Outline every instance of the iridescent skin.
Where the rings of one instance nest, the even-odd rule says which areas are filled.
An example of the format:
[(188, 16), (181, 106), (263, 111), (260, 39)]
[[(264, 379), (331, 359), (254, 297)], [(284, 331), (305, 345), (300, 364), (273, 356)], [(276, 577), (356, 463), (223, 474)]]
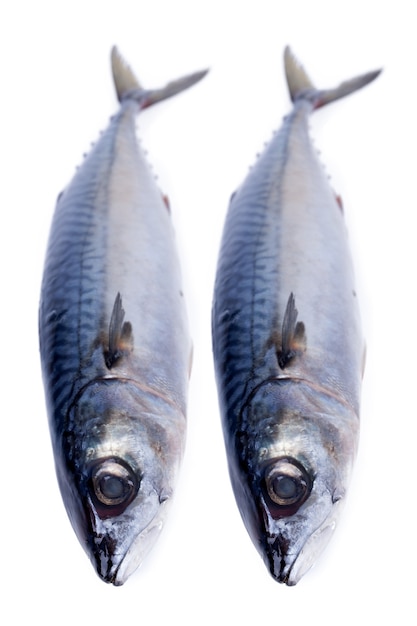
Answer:
[(331, 93), (330, 101), (346, 93), (336, 90), (326, 93), (310, 89), (294, 98), (294, 107), (230, 201), (219, 257), (213, 305), (213, 351), (225, 442), (231, 479), (238, 507), (253, 542), (276, 580), (293, 586), (311, 566), (332, 534), (347, 488), (358, 444), (360, 391), (363, 369), (364, 349), (348, 241), (342, 210), (312, 147), (308, 131), (308, 116), (318, 104), (319, 95)]
[[(122, 100), (119, 111), (58, 200), (51, 230), (43, 280), (40, 309), (40, 345), (47, 406), (57, 474), (64, 502), (74, 530), (101, 578), (120, 586), (140, 563), (159, 535), (174, 489), (185, 443), (187, 390), (191, 363), (191, 348), (178, 259), (170, 213), (136, 139), (135, 117), (144, 106), (139, 87), (137, 95)], [(169, 92), (149, 92), (157, 101), (183, 88), (180, 82), (171, 85)], [(123, 62), (115, 58), (124, 72)]]

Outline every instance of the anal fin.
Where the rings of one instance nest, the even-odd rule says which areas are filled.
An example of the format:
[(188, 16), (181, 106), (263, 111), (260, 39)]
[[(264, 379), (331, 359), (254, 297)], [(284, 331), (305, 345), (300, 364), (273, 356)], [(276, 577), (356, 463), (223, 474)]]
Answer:
[(305, 352), (306, 348), (306, 340), (305, 327), (303, 322), (297, 321), (298, 311), (295, 306), (295, 298), (291, 291), (285, 310), (282, 327), (281, 349), (277, 352), (279, 367), (283, 369), (295, 358)]
[(133, 339), (132, 326), (130, 322), (124, 320), (125, 312), (122, 306), (122, 300), (119, 292), (117, 293), (113, 307), (109, 326), (108, 347), (104, 354), (107, 368), (110, 369), (123, 357), (128, 355), (133, 349)]

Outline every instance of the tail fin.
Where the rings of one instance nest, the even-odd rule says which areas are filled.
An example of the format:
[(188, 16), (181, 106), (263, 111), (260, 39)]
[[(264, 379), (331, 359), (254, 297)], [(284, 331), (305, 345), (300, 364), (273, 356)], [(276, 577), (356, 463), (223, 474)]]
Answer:
[(135, 75), (118, 50), (115, 45), (111, 52), (111, 61), (113, 77), (119, 102), (129, 99), (136, 100), (142, 109), (146, 108), (154, 104), (172, 96), (184, 90), (193, 85), (200, 80), (207, 74), (208, 70), (197, 72), (178, 79), (169, 83), (164, 87), (159, 89), (149, 90), (143, 88), (137, 79)]
[(342, 98), (363, 87), (375, 79), (380, 74), (382, 70), (378, 70), (364, 74), (344, 82), (335, 88), (324, 90), (318, 90), (314, 85), (301, 65), (293, 54), (288, 45), (284, 52), (284, 62), (287, 82), (292, 102), (301, 99), (305, 99), (309, 101), (313, 104), (314, 110), (338, 99)]

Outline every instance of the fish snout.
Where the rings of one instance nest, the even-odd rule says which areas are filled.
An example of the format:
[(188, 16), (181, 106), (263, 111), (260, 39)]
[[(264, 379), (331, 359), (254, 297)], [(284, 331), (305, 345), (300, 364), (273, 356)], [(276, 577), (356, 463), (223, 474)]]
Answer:
[(289, 586), (295, 585), (299, 579), (293, 580), (291, 576), (291, 570), (296, 560), (298, 555), (293, 553), (287, 540), (281, 537), (273, 537), (267, 541), (264, 554), (264, 561), (274, 579), (278, 582), (286, 584)]
[(112, 524), (110, 520), (106, 520), (106, 529), (95, 528), (90, 541), (91, 552), (90, 557), (98, 575), (104, 582), (119, 586), (123, 585), (126, 581), (141, 564), (155, 543), (163, 527), (164, 517), (166, 507), (163, 502), (154, 518), (138, 532), (133, 524), (127, 524), (123, 529), (123, 524)]
[(91, 559), (98, 575), (104, 582), (114, 584), (122, 584), (116, 582), (117, 572), (120, 562), (120, 558), (117, 554), (117, 542), (112, 537), (107, 535), (103, 536), (97, 535), (99, 536), (94, 536), (92, 550)]
[(279, 582), (291, 586), (296, 585), (315, 563), (328, 544), (334, 532), (340, 510), (339, 501), (334, 505), (330, 514), (318, 528), (314, 531), (299, 537), (298, 541), (293, 541), (283, 533), (278, 535), (270, 535), (266, 542), (264, 550), (264, 560), (273, 578)]

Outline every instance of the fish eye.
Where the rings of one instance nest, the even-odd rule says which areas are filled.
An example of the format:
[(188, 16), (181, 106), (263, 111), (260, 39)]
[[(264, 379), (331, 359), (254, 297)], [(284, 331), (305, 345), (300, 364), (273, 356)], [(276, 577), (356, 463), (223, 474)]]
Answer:
[(291, 507), (293, 513), (294, 507), (298, 508), (305, 501), (311, 491), (312, 483), (310, 475), (301, 464), (294, 459), (290, 458), (282, 458), (275, 462), (266, 469), (264, 477), (265, 485), (267, 494), (274, 505), (281, 507)]
[(134, 498), (139, 486), (137, 476), (128, 465), (120, 459), (114, 458), (108, 458), (95, 464), (91, 471), (91, 476), (90, 491), (96, 504), (100, 507), (115, 507), (121, 509), (114, 514), (120, 514)]

